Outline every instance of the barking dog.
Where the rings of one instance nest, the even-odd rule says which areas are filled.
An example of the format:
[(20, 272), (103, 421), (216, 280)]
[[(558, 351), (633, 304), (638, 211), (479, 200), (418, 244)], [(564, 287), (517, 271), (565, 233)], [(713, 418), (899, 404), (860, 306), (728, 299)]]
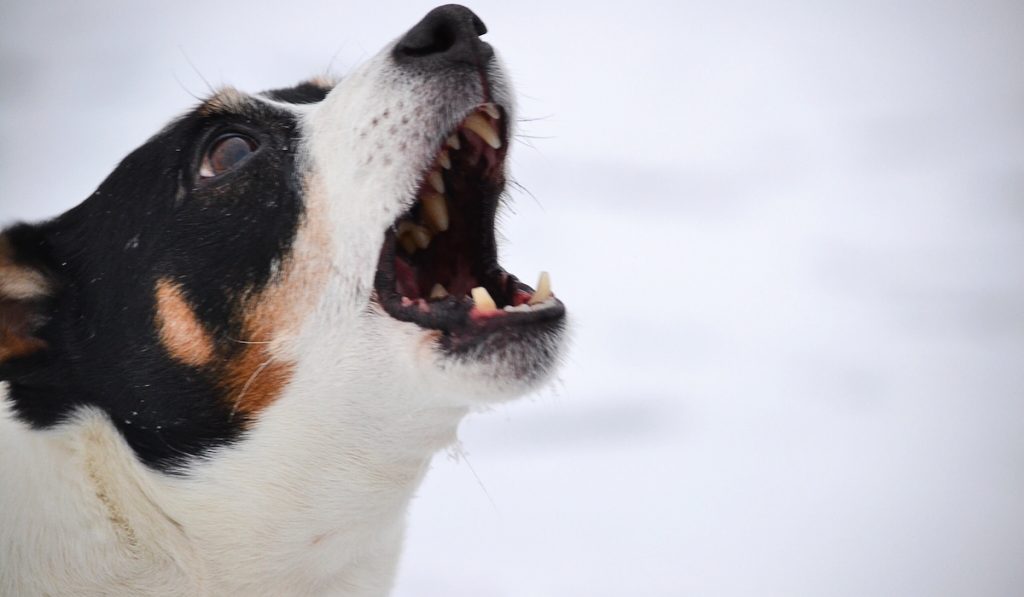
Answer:
[(336, 86), (319, 80), (252, 96), (227, 88), (175, 121), (127, 157), (88, 200), (49, 223), (11, 226), (0, 237), (0, 491), (0, 595), (382, 595), (389, 591), (400, 549), (407, 505), (434, 452), (453, 442), (458, 423), (469, 410), (535, 389), (553, 373), (564, 341), (565, 310), (544, 274), (534, 291), (498, 266), (494, 222), (505, 180), (505, 159), (514, 115), (511, 92), (479, 19), (467, 9), (452, 5), (435, 9), (410, 31)]

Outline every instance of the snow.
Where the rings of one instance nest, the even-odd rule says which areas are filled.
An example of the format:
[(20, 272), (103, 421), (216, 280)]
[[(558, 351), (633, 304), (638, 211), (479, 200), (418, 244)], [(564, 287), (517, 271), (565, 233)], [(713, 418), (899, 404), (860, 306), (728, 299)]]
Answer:
[[(1024, 67), (1024, 4), (1008, 1), (707, 3), (528, 2), (475, 2), (522, 95), (522, 134), (513, 157), (514, 173), (525, 187), (504, 219), (504, 264), (527, 280), (547, 269), (575, 321), (574, 348), (554, 389), (471, 418), (463, 425), (461, 449), (439, 456), (415, 503), (396, 596), (417, 596), (963, 596), (1024, 594)], [(329, 68), (342, 73), (410, 26), (432, 6), (422, 2), (175, 3), (160, 6), (109, 2), (5, 3), (0, 9), (0, 221), (57, 214), (86, 196), (121, 157), (205, 92), (205, 79), (253, 90), (285, 85)]]

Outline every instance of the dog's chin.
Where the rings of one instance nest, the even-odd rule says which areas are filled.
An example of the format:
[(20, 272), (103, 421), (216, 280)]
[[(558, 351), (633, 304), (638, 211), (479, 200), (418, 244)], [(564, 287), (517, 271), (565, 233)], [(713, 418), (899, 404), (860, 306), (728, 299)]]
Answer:
[(525, 332), (531, 336), (526, 337), (511, 333), (494, 334), (463, 353), (455, 356), (442, 347), (437, 351), (438, 355), (436, 362), (444, 374), (471, 386), (471, 396), (478, 401), (493, 402), (513, 399), (539, 388), (549, 380), (557, 369), (562, 352), (564, 336), (563, 323), (550, 329), (542, 331), (533, 330)]
[[(512, 327), (468, 336), (464, 334), (447, 334), (439, 330), (426, 329), (413, 323), (396, 320), (375, 303), (368, 314), (366, 321), (367, 340), (380, 348), (372, 353), (386, 360), (386, 369), (406, 372), (402, 379), (413, 379), (417, 401), (422, 405), (467, 407), (471, 409), (514, 399), (544, 386), (558, 370), (568, 336), (564, 320), (539, 326)], [(451, 345), (456, 342), (462, 343), (456, 351)], [(379, 383), (387, 384), (395, 380), (383, 379)]]

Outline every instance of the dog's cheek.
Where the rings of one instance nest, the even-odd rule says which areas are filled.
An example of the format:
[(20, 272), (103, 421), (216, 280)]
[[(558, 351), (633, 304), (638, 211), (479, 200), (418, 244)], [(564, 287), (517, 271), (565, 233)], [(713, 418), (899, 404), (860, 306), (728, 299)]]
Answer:
[(166, 279), (162, 279), (157, 282), (155, 294), (156, 299), (155, 324), (160, 341), (169, 355), (175, 360), (183, 364), (194, 367), (203, 367), (209, 365), (215, 357), (214, 339), (199, 320), (184, 294), (180, 286)]
[(291, 250), (282, 265), (279, 273), (260, 292), (247, 292), (238, 307), (241, 324), (238, 334), (242, 341), (233, 343), (232, 351), (217, 374), (219, 384), (224, 390), (233, 411), (251, 418), (264, 410), (282, 395), (293, 376), (298, 362), (306, 354), (302, 334), (318, 326), (313, 319), (319, 311), (318, 306), (324, 301), (331, 269), (331, 242), (330, 231), (321, 213), (323, 197), (307, 189), (305, 213)]
[(276, 339), (289, 332), (291, 316), (284, 310), (283, 289), (288, 283), (283, 283), (239, 304), (238, 310), (243, 312), (241, 330), (223, 335), (231, 339), (218, 344), (208, 324), (201, 321), (181, 286), (165, 278), (156, 283), (154, 324), (160, 344), (171, 359), (183, 365), (206, 372), (215, 382), (231, 412), (249, 420), (278, 398), (292, 376), (293, 363), (273, 349)]

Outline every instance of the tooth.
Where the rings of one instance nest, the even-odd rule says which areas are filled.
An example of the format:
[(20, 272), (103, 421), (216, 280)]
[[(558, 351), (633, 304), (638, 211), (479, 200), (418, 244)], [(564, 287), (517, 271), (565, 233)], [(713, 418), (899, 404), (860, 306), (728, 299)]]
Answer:
[(428, 181), (433, 189), (442, 194), (445, 192), (445, 187), (442, 176), (441, 172), (437, 170), (432, 170), (428, 175)]
[(454, 150), (458, 150), (462, 147), (457, 134), (452, 134), (446, 141), (446, 145)]
[(483, 312), (490, 312), (498, 310), (496, 304), (485, 288), (481, 287), (477, 287), (472, 289), (471, 293), (474, 304), (477, 309)]
[(426, 249), (430, 244), (432, 238), (429, 231), (424, 227), (414, 224), (410, 229), (408, 235), (419, 249)]
[(416, 225), (415, 223), (406, 219), (404, 219), (398, 223), (396, 230), (396, 235), (400, 237), (405, 235), (413, 229)]
[(403, 246), (409, 253), (414, 253), (416, 249), (424, 249), (428, 247), (431, 241), (432, 237), (429, 230), (408, 220), (404, 220), (398, 224), (396, 233)]
[(501, 115), (499, 110), (495, 104), (491, 103), (486, 103), (482, 105), (481, 104), (480, 109), (487, 114), (492, 118), (496, 120), (500, 119)]
[(444, 298), (449, 296), (449, 294), (443, 285), (436, 283), (432, 288), (430, 292), (430, 299), (437, 299)]
[(506, 312), (516, 313), (529, 312), (531, 311), (531, 307), (526, 304), (515, 306), (507, 306), (502, 309)]
[(552, 296), (551, 287), (550, 276), (548, 272), (541, 272), (535, 293), (534, 293), (528, 303), (530, 305), (534, 305), (543, 302)]
[(492, 148), (498, 149), (502, 146), (500, 138), (497, 133), (488, 121), (478, 113), (472, 113), (465, 121), (463, 126), (477, 134)]
[(415, 253), (418, 249), (417, 244), (411, 233), (412, 229), (415, 225), (411, 221), (403, 220), (397, 225), (396, 235), (400, 244), (410, 255)]
[(432, 193), (428, 193), (422, 200), (425, 222), (431, 227), (438, 232), (443, 232), (449, 229), (449, 214), (444, 195)]
[(439, 155), (437, 161), (444, 169), (449, 170), (451, 169), (451, 161), (447, 150), (442, 150)]
[(416, 252), (418, 248), (415, 242), (409, 234), (406, 234), (399, 237), (399, 242), (402, 246), (405, 251), (411, 255)]

